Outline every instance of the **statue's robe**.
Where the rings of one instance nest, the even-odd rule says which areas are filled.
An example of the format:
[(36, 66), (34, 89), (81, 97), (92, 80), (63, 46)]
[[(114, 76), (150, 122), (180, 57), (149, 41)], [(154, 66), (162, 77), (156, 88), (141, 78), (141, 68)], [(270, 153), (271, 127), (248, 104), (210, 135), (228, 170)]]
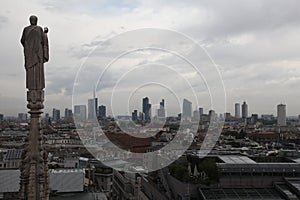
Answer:
[(40, 90), (45, 88), (44, 65), (43, 63), (49, 61), (49, 54), (48, 39), (46, 34), (45, 34), (40, 26), (31, 25), (24, 28), (21, 40), (21, 42), (24, 48), (25, 63), (26, 75), (26, 88), (30, 90)]

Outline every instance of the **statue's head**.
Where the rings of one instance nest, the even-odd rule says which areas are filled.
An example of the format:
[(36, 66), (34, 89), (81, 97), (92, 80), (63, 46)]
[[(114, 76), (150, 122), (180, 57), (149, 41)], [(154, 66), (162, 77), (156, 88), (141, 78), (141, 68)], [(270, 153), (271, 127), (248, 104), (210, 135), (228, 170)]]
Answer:
[(31, 25), (37, 25), (38, 18), (36, 17), (38, 16), (33, 15), (31, 16), (30, 16), (29, 20)]

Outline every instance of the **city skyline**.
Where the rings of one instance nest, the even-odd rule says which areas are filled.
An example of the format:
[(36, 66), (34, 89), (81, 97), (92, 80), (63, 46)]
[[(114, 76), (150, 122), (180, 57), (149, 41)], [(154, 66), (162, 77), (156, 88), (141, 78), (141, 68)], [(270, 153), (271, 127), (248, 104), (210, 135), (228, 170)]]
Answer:
[[(88, 99), (86, 104), (78, 104), (73, 106), (73, 108), (56, 108), (58, 107), (51, 108), (50, 112), (44, 112), (44, 115), (51, 113), (53, 118), (54, 112), (59, 116), (58, 118), (62, 117), (61, 113), (64, 111), (65, 115), (63, 116), (65, 117), (67, 111), (75, 115), (80, 114), (76, 117), (83, 119), (92, 119), (96, 116), (113, 116), (107, 105), (102, 102), (99, 102), (97, 97), (91, 98), (93, 99)], [(237, 102), (233, 104), (232, 112), (227, 111), (223, 113), (217, 113), (224, 115), (227, 113), (231, 114), (232, 117), (239, 118), (246, 118), (251, 117), (252, 114), (257, 114), (260, 116), (264, 115), (268, 115), (279, 116), (278, 112), (285, 113), (285, 117), (299, 117), (300, 114), (292, 115), (288, 114), (287, 104), (279, 103), (274, 106), (274, 113), (263, 113), (249, 112), (249, 104), (246, 103), (248, 101), (243, 101), (241, 102)], [(159, 109), (163, 108), (163, 112), (166, 117), (172, 117), (177, 115), (183, 113), (183, 110), (174, 114), (166, 114), (168, 113), (173, 113), (168, 111), (165, 106), (165, 102), (166, 102), (164, 98), (162, 98), (162, 101), (154, 105), (161, 105), (157, 109), (152, 107), (150, 103), (150, 98), (145, 96), (141, 101), (142, 103), (145, 98), (149, 99), (147, 102), (150, 106), (150, 117), (158, 116)], [(200, 109), (203, 114), (207, 113), (211, 110), (215, 110), (205, 107), (201, 107), (201, 106), (197, 108), (193, 107), (193, 102), (191, 102), (187, 99), (183, 99), (182, 104), (184, 104), (184, 102), (189, 102), (191, 105), (191, 111), (187, 111), (191, 113), (189, 116), (193, 117), (193, 112)], [(139, 112), (144, 113), (143, 108), (143, 103), (140, 107), (138, 103), (131, 112), (121, 113), (114, 114), (114, 116), (128, 115), (129, 116), (136, 110)], [(13, 117), (20, 118), (20, 115), (24, 116), (25, 114), (28, 115), (28, 113), (24, 112), (18, 112), (12, 115), (6, 115), (0, 112), (3, 117)], [(247, 113), (247, 117), (243, 117), (243, 106), (245, 102)], [(284, 111), (279, 111), (279, 106), (284, 106)], [(83, 117), (79, 116), (83, 112), (85, 113)], [(102, 114), (98, 113), (101, 108), (102, 110)], [(95, 110), (90, 107), (94, 107), (95, 105)], [(70, 117), (69, 113), (66, 117)], [(185, 106), (182, 105), (182, 109)], [(238, 111), (235, 109), (239, 108)], [(89, 103), (94, 105), (89, 105)], [(237, 112), (239, 114), (237, 117)], [(91, 115), (89, 118), (89, 114)]]
[[(244, 100), (243, 104), (239, 103), (235, 103), (234, 105), (234, 109), (235, 109), (233, 113), (229, 112), (221, 113), (217, 113), (226, 116), (226, 114), (230, 114), (231, 117), (240, 118), (250, 118), (252, 114), (253, 115), (263, 116), (264, 115), (273, 115), (273, 116), (282, 118), (284, 118), (280, 120), (286, 120), (286, 117), (299, 117), (300, 115), (300, 114), (295, 116), (289, 116), (286, 111), (287, 105), (281, 103), (276, 105), (276, 109), (277, 109), (276, 113), (249, 113), (248, 106), (248, 104)], [(194, 117), (195, 111), (199, 112), (202, 114), (210, 113), (209, 112), (214, 109), (209, 109), (201, 107), (193, 109), (192, 106), (194, 104), (187, 99), (184, 99), (183, 102), (182, 111), (176, 114), (181, 114), (185, 112), (189, 114), (183, 114), (188, 116), (189, 117)], [(168, 117), (173, 117), (177, 115), (167, 115), (168, 112), (165, 106), (166, 101), (163, 98), (161, 102), (159, 102), (160, 108), (156, 110), (150, 106), (151, 111), (150, 112), (150, 117), (161, 117), (163, 116), (159, 116), (160, 109), (163, 109), (162, 115)], [(99, 112), (97, 116), (103, 117), (107, 115), (108, 116), (112, 117), (111, 113), (106, 114), (107, 106), (103, 104), (100, 103), (95, 112)], [(133, 115), (133, 113), (138, 117), (139, 112), (143, 114), (144, 114), (143, 106), (144, 102), (139, 110), (136, 106), (131, 113), (120, 113), (114, 116), (118, 116), (129, 115), (127, 116)], [(84, 116), (88, 116), (89, 111), (87, 110), (86, 109), (87, 105), (74, 105), (74, 111), (80, 109), (76, 107), (84, 107), (83, 111), (80, 112), (84, 112)], [(243, 111), (243, 107), (244, 103), (247, 106), (246, 111), (247, 109), (247, 113), (244, 117), (240, 114), (238, 117), (237, 114), (236, 109), (238, 108), (239, 113), (242, 109)], [(143, 102), (146, 100), (145, 105), (150, 104), (150, 100), (147, 96), (140, 100)], [(98, 104), (98, 98), (94, 98), (96, 104)], [(70, 109), (66, 108), (65, 108), (65, 114), (67, 109), (68, 110)], [(104, 114), (100, 114), (100, 109), (101, 111), (102, 109), (101, 113), (105, 113)], [(19, 115), (22, 114), (26, 114), (24, 113), (18, 113)], [(283, 107), (283, 109), (279, 109), (279, 107)], [(184, 111), (184, 106), (186, 110), (187, 111)], [(58, 110), (54, 108), (53, 108), (53, 110)], [(86, 119), (88, 118), (84, 117), (82, 118)], [(88, 102), (91, 100), (89, 98)], [(284, 125), (286, 122), (282, 124)], [(79, 111), (76, 112), (80, 113)], [(206, 112), (203, 111), (206, 110)], [(76, 113), (75, 111), (74, 114)]]

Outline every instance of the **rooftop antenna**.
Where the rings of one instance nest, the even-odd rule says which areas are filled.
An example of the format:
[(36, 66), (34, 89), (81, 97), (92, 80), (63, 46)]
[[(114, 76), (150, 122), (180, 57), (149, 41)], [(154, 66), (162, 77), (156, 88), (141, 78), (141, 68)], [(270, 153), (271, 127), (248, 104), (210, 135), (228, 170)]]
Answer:
[(94, 85), (93, 92), (93, 97), (95, 100), (96, 96), (96, 87)]

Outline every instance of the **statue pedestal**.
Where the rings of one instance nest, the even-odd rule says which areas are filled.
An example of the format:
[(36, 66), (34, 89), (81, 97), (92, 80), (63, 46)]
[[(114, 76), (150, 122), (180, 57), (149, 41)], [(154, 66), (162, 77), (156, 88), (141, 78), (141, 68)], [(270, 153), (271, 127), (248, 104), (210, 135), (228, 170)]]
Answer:
[(30, 114), (30, 128), (28, 138), (25, 144), (24, 153), (21, 170), (20, 191), (20, 199), (25, 200), (48, 200), (49, 198), (48, 170), (47, 163), (47, 155), (43, 146), (43, 141), (40, 123), (40, 116), (43, 112), (42, 110), (44, 107), (43, 103), (44, 99), (44, 90), (29, 90), (27, 93), (27, 102), (28, 100), (27, 108), (30, 109), (28, 113)]

